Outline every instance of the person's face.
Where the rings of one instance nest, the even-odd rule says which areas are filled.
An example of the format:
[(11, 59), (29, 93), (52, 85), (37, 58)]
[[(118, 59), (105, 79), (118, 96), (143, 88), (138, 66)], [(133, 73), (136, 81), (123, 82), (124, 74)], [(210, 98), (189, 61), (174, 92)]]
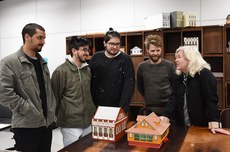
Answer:
[(105, 42), (105, 49), (107, 52), (109, 54), (113, 56), (114, 56), (119, 52), (120, 46), (120, 39), (116, 37), (111, 38), (106, 44)]
[(187, 73), (187, 69), (189, 62), (189, 60), (185, 58), (184, 53), (183, 51), (179, 51), (176, 55), (175, 61), (176, 65), (176, 69), (182, 71), (183, 73)]
[(73, 55), (75, 55), (76, 59), (81, 63), (85, 63), (87, 60), (88, 55), (89, 57), (90, 51), (89, 46), (87, 45), (85, 46), (78, 47), (80, 48), (78, 50), (74, 49), (75, 51), (74, 50)]
[(148, 54), (149, 52), (149, 56), (152, 62), (157, 63), (159, 63), (161, 58), (161, 54), (162, 50), (161, 47), (158, 47), (152, 44), (150, 44), (149, 49), (147, 49)]
[(25, 35), (26, 39), (26, 43), (32, 51), (36, 52), (40, 52), (41, 51), (44, 44), (45, 44), (45, 40), (46, 36), (45, 31), (44, 31), (37, 29), (36, 28), (36, 33), (31, 37), (27, 34)]

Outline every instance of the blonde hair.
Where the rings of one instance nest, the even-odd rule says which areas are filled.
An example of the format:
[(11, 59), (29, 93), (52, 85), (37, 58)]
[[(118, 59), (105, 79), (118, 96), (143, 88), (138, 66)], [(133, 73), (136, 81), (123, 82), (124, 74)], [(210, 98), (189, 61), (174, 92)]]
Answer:
[[(187, 69), (188, 73), (191, 77), (194, 77), (196, 73), (199, 73), (200, 75), (200, 71), (205, 68), (208, 68), (206, 69), (211, 70), (211, 68), (209, 64), (205, 61), (196, 47), (192, 46), (181, 46), (176, 50), (175, 55), (175, 56), (177, 55), (179, 51), (183, 51), (185, 57), (189, 62)], [(182, 71), (178, 70), (176, 70), (176, 74), (179, 75), (183, 74), (182, 73)]]

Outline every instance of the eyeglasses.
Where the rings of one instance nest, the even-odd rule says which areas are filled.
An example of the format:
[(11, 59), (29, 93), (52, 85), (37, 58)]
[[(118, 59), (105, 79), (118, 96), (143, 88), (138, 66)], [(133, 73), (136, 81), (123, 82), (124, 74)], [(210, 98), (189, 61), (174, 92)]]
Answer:
[(85, 52), (85, 53), (89, 53), (90, 55), (91, 51), (89, 48), (82, 48), (80, 49), (79, 47), (79, 50), (81, 50)]
[(108, 45), (112, 47), (116, 47), (114, 46), (119, 47), (120, 45), (120, 43), (118, 43), (108, 42)]

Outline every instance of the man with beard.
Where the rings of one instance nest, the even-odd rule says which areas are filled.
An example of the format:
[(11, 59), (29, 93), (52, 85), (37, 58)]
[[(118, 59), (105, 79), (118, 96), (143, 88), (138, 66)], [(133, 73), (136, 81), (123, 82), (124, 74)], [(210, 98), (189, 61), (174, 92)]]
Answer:
[(133, 64), (131, 58), (126, 54), (120, 51), (121, 37), (119, 33), (111, 28), (107, 32), (104, 37), (104, 44), (105, 50), (100, 51), (95, 53), (92, 57), (89, 63), (92, 73), (92, 87), (91, 89), (93, 100), (96, 106), (105, 106), (118, 107), (122, 107), (127, 114), (130, 101), (133, 95), (135, 84), (135, 76)]
[(165, 109), (166, 103), (167, 103), (172, 91), (172, 84), (171, 84), (173, 77), (175, 74), (175, 67), (173, 63), (162, 58), (162, 41), (160, 36), (158, 35), (148, 35), (145, 40), (145, 45), (147, 52), (149, 55), (149, 59), (145, 61), (144, 61), (138, 65), (137, 74), (137, 87), (140, 92), (144, 97), (145, 101), (145, 105), (144, 109), (147, 115), (153, 111), (158, 115), (159, 115), (163, 114)]
[(91, 72), (86, 61), (86, 60), (89, 55), (90, 51), (89, 47), (89, 43), (87, 39), (81, 38), (75, 36), (70, 39), (68, 46), (69, 51), (70, 55), (68, 55), (66, 61), (62, 64), (56, 68), (56, 69), (53, 73), (51, 78), (53, 90), (57, 101), (57, 124), (60, 128), (63, 136), (63, 141), (64, 147), (68, 145), (91, 132), (91, 121), (93, 117), (96, 110), (95, 106), (92, 100), (90, 89), (91, 83)]
[(48, 69), (47, 62), (43, 59), (39, 53), (45, 43), (46, 34), (45, 33), (45, 29), (41, 26), (35, 23), (30, 23), (25, 26), (22, 31), (23, 45), (17, 52), (8, 56), (1, 60), (0, 65), (0, 103), (4, 106), (8, 107), (13, 113), (12, 118), (12, 130), (14, 134), (15, 146), (14, 148), (18, 151), (29, 152), (51, 152), (52, 135), (52, 131), (55, 118), (55, 112), (56, 104), (55, 97), (52, 90), (50, 79), (50, 74)]

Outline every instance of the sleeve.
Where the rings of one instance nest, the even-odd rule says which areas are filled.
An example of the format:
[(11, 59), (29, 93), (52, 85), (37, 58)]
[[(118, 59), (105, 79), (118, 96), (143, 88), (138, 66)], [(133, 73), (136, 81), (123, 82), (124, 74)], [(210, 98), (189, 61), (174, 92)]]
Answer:
[(177, 84), (177, 79), (176, 74), (173, 74), (172, 77), (172, 82), (171, 80), (172, 86), (172, 92), (171, 96), (170, 96), (165, 108), (165, 113), (162, 115), (168, 117), (170, 119), (175, 119), (176, 113), (175, 115), (176, 111), (176, 103), (177, 105), (176, 100)]
[(58, 113), (58, 109), (60, 105), (64, 90), (66, 79), (66, 77), (64, 73), (56, 69), (53, 73), (51, 79), (51, 84), (56, 100), (57, 104), (56, 102), (56, 114)]
[(207, 69), (204, 69), (200, 72), (201, 80), (202, 99), (205, 103), (204, 109), (205, 114), (208, 119), (209, 123), (211, 121), (220, 121), (220, 118), (217, 105), (219, 100), (218, 98), (217, 91), (217, 84), (216, 79), (212, 73), (212, 72)]
[[(0, 64), (0, 104), (1, 104), (6, 107), (7, 107), (13, 112), (17, 112), (23, 115), (26, 115), (30, 110), (30, 105), (28, 101), (29, 100), (30, 100), (29, 98), (21, 87), (17, 87), (19, 88), (17, 89), (14, 87), (17, 86), (21, 85), (20, 82), (20, 76), (16, 75), (12, 69), (10, 65), (7, 65), (3, 60)], [(23, 96), (20, 96), (20, 94), (23, 94)]]
[(134, 67), (131, 59), (129, 58), (131, 57), (127, 57), (123, 65), (123, 86), (122, 93), (120, 101), (119, 106), (123, 107), (123, 108), (126, 113), (128, 112), (128, 108), (132, 97), (134, 92), (135, 86), (135, 76)]
[(142, 74), (142, 69), (139, 63), (137, 70), (137, 88), (141, 94), (143, 97), (144, 95), (144, 84)]

